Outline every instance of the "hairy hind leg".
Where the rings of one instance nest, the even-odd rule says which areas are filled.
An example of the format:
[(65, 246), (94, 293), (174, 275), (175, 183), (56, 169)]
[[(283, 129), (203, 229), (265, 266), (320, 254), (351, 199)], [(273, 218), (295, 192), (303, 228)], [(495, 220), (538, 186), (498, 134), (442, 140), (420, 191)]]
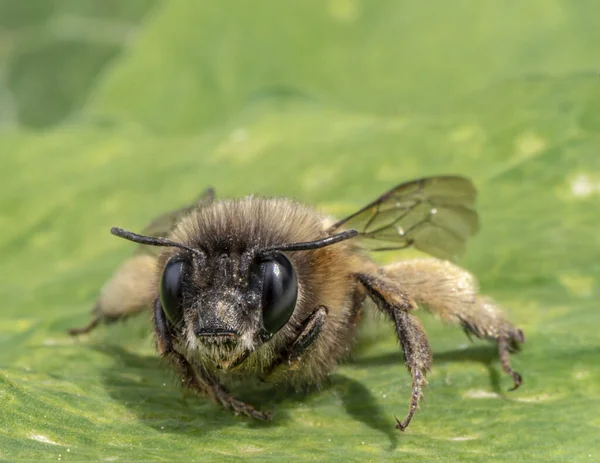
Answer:
[(79, 328), (71, 328), (67, 332), (72, 335), (78, 335), (90, 332), (101, 323), (109, 323), (135, 315), (145, 310), (150, 310), (154, 296), (156, 265), (157, 257), (144, 254), (140, 254), (126, 260), (116, 271), (103, 287), (97, 300), (92, 310), (92, 319), (86, 326)]
[(421, 305), (447, 323), (461, 326), (467, 334), (472, 334), (480, 338), (496, 341), (498, 345), (499, 357), (504, 371), (512, 376), (515, 390), (522, 382), (522, 376), (513, 370), (510, 364), (510, 351), (516, 349), (525, 339), (523, 332), (508, 321), (500, 308), (490, 299), (479, 295), (476, 280), (469, 272), (449, 262), (435, 259), (417, 259), (396, 263), (383, 268), (384, 274), (402, 288), (404, 292), (414, 299), (417, 304)]

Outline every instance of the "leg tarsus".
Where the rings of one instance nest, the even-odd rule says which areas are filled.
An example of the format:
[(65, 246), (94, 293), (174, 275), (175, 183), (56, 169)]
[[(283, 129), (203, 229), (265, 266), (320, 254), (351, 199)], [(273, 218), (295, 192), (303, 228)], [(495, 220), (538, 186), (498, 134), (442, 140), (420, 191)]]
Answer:
[(82, 327), (71, 328), (67, 330), (67, 333), (72, 336), (76, 336), (86, 334), (92, 331), (99, 325), (101, 318), (99, 314), (94, 314), (94, 315), (90, 322), (86, 325)]
[(224, 408), (235, 413), (244, 415), (262, 421), (268, 421), (272, 419), (272, 413), (258, 410), (251, 405), (237, 399), (211, 375), (203, 368), (194, 369), (192, 365), (187, 361), (183, 355), (173, 350), (165, 355), (176, 367), (182, 378), (182, 383), (184, 387), (192, 391), (201, 395), (207, 396), (214, 402), (221, 405)]
[(92, 319), (84, 326), (71, 328), (66, 331), (69, 335), (74, 336), (82, 335), (87, 334), (95, 329), (102, 322), (104, 318), (102, 312), (99, 301), (97, 301), (91, 311)]
[(424, 378), (424, 374), (420, 371), (415, 371), (413, 375), (412, 392), (411, 400), (409, 404), (409, 410), (406, 416), (402, 422), (395, 415), (396, 423), (396, 429), (403, 431), (407, 428), (419, 407), (419, 403), (423, 396), (422, 389), (427, 383), (426, 379)]
[(509, 391), (513, 391), (517, 389), (522, 383), (522, 376), (517, 372), (512, 369), (510, 362), (510, 353), (509, 355), (512, 340), (505, 336), (498, 337), (498, 348), (499, 358), (503, 369), (507, 374), (511, 375), (513, 379), (514, 385)]
[(407, 428), (418, 408), (423, 395), (423, 389), (427, 384), (426, 373), (431, 367), (431, 351), (424, 331), (419, 321), (408, 313), (399, 309), (394, 309), (393, 315), (396, 326), (397, 334), (403, 348), (406, 364), (412, 377), (412, 393), (408, 412), (403, 421), (399, 421), (396, 417), (396, 428), (403, 431)]
[(271, 413), (258, 410), (251, 405), (235, 398), (223, 387), (219, 385), (214, 385), (214, 396), (217, 402), (221, 404), (225, 408), (235, 413), (247, 416), (257, 420), (265, 421), (269, 421), (273, 418)]

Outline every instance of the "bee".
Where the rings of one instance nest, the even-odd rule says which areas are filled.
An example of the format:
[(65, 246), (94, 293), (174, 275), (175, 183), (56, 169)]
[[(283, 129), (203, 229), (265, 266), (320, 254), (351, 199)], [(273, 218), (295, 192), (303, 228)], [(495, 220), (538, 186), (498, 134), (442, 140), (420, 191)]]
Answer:
[[(217, 200), (212, 189), (205, 191), (193, 205), (159, 216), (140, 234), (112, 227), (112, 234), (141, 245), (104, 286), (93, 310), (93, 318), (87, 326), (70, 330), (70, 335), (86, 334), (101, 323), (119, 320), (146, 311), (151, 311), (157, 352), (173, 366), (185, 388), (207, 397), (231, 411), (261, 420), (270, 420), (272, 415), (240, 400), (229, 392), (228, 384), (253, 379), (296, 387), (320, 383), (348, 353), (364, 308), (370, 305), (392, 321), (413, 383), (407, 413), (403, 420), (396, 419), (396, 428), (405, 431), (418, 408), (432, 363), (432, 352), (424, 329), (416, 314), (418, 308), (425, 308), (443, 321), (458, 326), (468, 334), (497, 343), (499, 361), (517, 389), (523, 377), (511, 368), (509, 355), (525, 341), (523, 332), (515, 327), (492, 300), (479, 294), (475, 277), (451, 261), (465, 251), (466, 240), (478, 231), (478, 217), (475, 209), (476, 189), (469, 179), (458, 176), (438, 176), (402, 183), (346, 218), (336, 221), (301, 203), (285, 198), (253, 197)], [(370, 258), (369, 252), (409, 249), (417, 249), (432, 257), (403, 260), (381, 267)]]

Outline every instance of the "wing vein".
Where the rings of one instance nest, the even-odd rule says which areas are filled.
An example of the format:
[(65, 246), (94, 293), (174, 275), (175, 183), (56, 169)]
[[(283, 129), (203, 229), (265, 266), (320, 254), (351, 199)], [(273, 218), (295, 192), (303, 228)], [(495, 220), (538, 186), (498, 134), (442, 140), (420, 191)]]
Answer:
[[(370, 246), (370, 251), (396, 250), (414, 247), (438, 257), (451, 259), (464, 252), (466, 240), (478, 230), (478, 218), (474, 206), (476, 195), (475, 187), (469, 179), (457, 176), (439, 176), (419, 179), (400, 184), (385, 193), (361, 209), (334, 224), (328, 231), (332, 233), (341, 227), (356, 229), (359, 233), (357, 238), (362, 243)], [(382, 246), (372, 246), (379, 242)], [(393, 246), (395, 241), (399, 246)]]

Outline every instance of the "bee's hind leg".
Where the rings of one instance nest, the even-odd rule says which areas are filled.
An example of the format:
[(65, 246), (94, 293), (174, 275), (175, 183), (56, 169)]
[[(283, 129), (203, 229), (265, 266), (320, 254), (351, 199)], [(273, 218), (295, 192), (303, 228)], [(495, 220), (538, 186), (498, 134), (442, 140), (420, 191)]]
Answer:
[(385, 277), (394, 282), (415, 300), (418, 305), (423, 307), (447, 323), (461, 326), (465, 332), (497, 343), (499, 357), (503, 370), (512, 377), (515, 390), (522, 382), (522, 376), (511, 368), (510, 361), (510, 352), (516, 350), (526, 340), (523, 331), (515, 327), (504, 315), (502, 309), (490, 299), (479, 295), (476, 280), (469, 272), (449, 262), (435, 259), (416, 259), (396, 263), (383, 268)]
[(92, 331), (99, 325), (102, 320), (102, 316), (100, 308), (98, 302), (97, 302), (91, 312), (93, 318), (84, 326), (71, 328), (67, 330), (67, 333), (72, 336), (76, 336), (86, 334)]
[(86, 326), (68, 329), (67, 333), (73, 336), (89, 333), (102, 323), (112, 323), (151, 309), (154, 293), (153, 288), (155, 276), (156, 257), (145, 254), (138, 254), (125, 261), (115, 272), (102, 289), (92, 311), (92, 319)]
[(380, 310), (389, 316), (394, 322), (396, 329), (397, 336), (402, 346), (406, 365), (412, 376), (412, 392), (407, 416), (401, 421), (396, 417), (396, 428), (404, 431), (409, 424), (418, 408), (423, 395), (423, 388), (427, 385), (426, 374), (431, 368), (432, 355), (425, 332), (419, 320), (408, 312), (416, 308), (413, 301), (407, 297), (395, 283), (378, 275), (366, 274), (356, 274), (357, 278), (367, 290), (367, 294), (374, 300)]

